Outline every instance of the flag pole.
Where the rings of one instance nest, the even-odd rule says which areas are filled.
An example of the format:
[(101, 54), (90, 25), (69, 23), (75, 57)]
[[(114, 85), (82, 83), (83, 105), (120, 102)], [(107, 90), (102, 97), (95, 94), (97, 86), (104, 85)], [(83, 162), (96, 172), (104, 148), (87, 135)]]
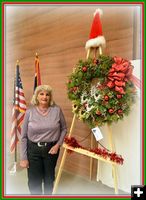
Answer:
[[(14, 167), (15, 171), (17, 171), (17, 140), (15, 139), (15, 154)], [(18, 72), (19, 70), (19, 60), (17, 60), (16, 63), (16, 80), (19, 80), (18, 79), (17, 75), (18, 76), (17, 70)], [(18, 121), (16, 125), (15, 138), (18, 138), (17, 137), (18, 123)], [(16, 89), (16, 81), (15, 82), (15, 91)], [(16, 92), (15, 93), (16, 95)]]
[[(14, 163), (9, 172), (10, 172), (11, 175), (14, 175), (16, 173), (17, 169), (16, 170), (17, 162), (17, 144), (16, 140), (17, 134), (17, 124), (16, 122), (15, 133), (15, 142), (14, 157)], [(15, 105), (16, 97), (16, 95), (15, 97), (16, 93), (16, 87), (17, 73), (17, 67), (19, 64), (19, 60), (16, 61), (16, 66), (14, 74), (14, 103)]]
[(19, 60), (17, 60), (15, 69), (16, 71), (16, 73), (14, 81), (14, 95), (13, 106), (12, 121), (11, 138), (11, 149), (10, 147), (11, 152), (14, 152), (14, 164), (12, 169), (10, 172), (11, 174), (15, 174), (17, 169), (16, 170), (17, 164), (17, 147), (18, 149), (17, 142), (19, 141), (21, 134), (21, 129), (22, 121), (23, 121), (26, 109), (26, 105), (25, 98), (24, 94), (23, 89), (22, 83), (19, 70)]
[[(19, 68), (19, 60), (17, 60), (16, 63), (16, 73), (15, 86), (16, 89), (16, 80), (18, 79), (17, 75), (18, 77), (18, 73), (17, 72)], [(16, 165), (17, 161), (17, 142), (15, 139), (15, 158), (14, 162)], [(15, 138), (17, 138), (17, 132), (18, 124), (17, 122), (15, 134)], [(13, 90), (15, 91), (15, 89)], [(15, 94), (16, 94), (17, 93), (15, 93)]]

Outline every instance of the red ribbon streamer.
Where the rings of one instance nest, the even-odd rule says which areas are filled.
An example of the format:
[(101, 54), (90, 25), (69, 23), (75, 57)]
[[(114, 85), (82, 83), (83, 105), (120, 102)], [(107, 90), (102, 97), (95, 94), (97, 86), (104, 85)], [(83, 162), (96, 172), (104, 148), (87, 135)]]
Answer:
[[(106, 159), (108, 158), (112, 161), (122, 165), (124, 160), (121, 155), (117, 155), (116, 152), (109, 152), (105, 149), (101, 148), (95, 148), (88, 150), (88, 149), (81, 146), (74, 137), (65, 137), (64, 141), (67, 145), (72, 147), (75, 148), (79, 148), (87, 150), (96, 154)], [(71, 153), (73, 151), (69, 150), (67, 151)]]

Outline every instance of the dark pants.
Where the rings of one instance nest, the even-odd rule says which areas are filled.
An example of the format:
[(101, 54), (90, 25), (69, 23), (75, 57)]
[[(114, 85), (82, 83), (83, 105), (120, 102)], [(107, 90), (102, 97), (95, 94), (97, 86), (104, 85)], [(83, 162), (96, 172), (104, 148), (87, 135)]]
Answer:
[[(38, 146), (38, 145), (29, 141), (28, 144), (28, 159), (29, 163), (28, 174), (28, 186), (31, 194), (52, 194), (54, 179), (55, 181), (55, 169), (57, 161), (59, 154), (59, 149), (57, 154), (48, 154), (48, 153), (51, 148), (51, 147), (55, 145), (55, 143), (48, 143), (47, 146), (39, 147)], [(44, 184), (44, 188), (43, 186)]]

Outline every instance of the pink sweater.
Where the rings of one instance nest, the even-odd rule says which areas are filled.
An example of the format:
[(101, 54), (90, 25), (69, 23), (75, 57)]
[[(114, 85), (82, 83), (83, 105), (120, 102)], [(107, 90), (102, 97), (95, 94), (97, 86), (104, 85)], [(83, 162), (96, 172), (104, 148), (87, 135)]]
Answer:
[(62, 145), (64, 138), (67, 132), (67, 129), (65, 120), (64, 116), (60, 107), (56, 105), (49, 107), (49, 111), (47, 115), (45, 116), (41, 115), (37, 110), (35, 106), (27, 110), (25, 115), (23, 123), (21, 136), (20, 151), (20, 156), (21, 160), (27, 160), (27, 141), (28, 139), (33, 142), (47, 142), (58, 141), (57, 143), (60, 145)]

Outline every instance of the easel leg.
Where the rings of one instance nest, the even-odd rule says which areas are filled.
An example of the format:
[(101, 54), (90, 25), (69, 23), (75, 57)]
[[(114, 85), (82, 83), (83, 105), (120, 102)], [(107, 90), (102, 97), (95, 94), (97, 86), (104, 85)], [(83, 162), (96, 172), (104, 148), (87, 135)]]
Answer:
[(112, 136), (112, 131), (110, 125), (107, 125), (108, 129), (108, 135), (109, 139), (108, 137), (109, 141), (109, 147), (112, 152), (114, 149), (113, 141)]
[[(112, 165), (112, 171), (114, 182), (115, 194), (118, 194), (118, 188), (117, 173), (116, 166), (114, 165)], [(112, 136), (112, 131), (110, 125), (108, 125), (108, 131), (109, 141), (109, 145), (112, 152), (114, 150), (114, 146)]]
[[(62, 172), (63, 168), (67, 153), (67, 149), (65, 148), (61, 161), (60, 165), (56, 178), (54, 185), (53, 191), (52, 194), (55, 194), (56, 192), (57, 187), (60, 180), (60, 179)], [(74, 114), (71, 126), (69, 133), (69, 136), (71, 136), (73, 128), (75, 121), (75, 119), (76, 115)]]
[(90, 47), (87, 51), (86, 59), (88, 59), (90, 56), (91, 51)]
[(72, 122), (68, 136), (70, 137), (72, 134), (73, 129), (75, 121), (76, 115), (74, 114), (72, 121)]
[[(99, 181), (99, 177), (100, 167), (100, 161), (98, 159), (97, 163), (98, 161), (97, 166), (97, 181)], [(99, 146), (99, 142), (97, 147), (99, 148), (100, 144)]]
[(64, 150), (64, 151), (60, 165), (56, 178), (54, 185), (54, 186), (52, 194), (55, 194), (56, 192), (57, 187), (60, 180), (60, 179), (62, 172), (65, 160), (66, 159), (67, 149)]
[(97, 168), (97, 181), (99, 181), (99, 177), (100, 167), (100, 161), (98, 159)]
[(117, 175), (117, 171), (116, 166), (112, 165), (112, 169), (114, 182), (115, 194), (118, 194), (118, 184)]
[[(90, 161), (90, 180), (92, 180), (92, 176), (93, 168), (93, 158), (91, 156)], [(91, 132), (91, 143), (90, 147), (92, 150), (93, 146), (93, 134)]]

